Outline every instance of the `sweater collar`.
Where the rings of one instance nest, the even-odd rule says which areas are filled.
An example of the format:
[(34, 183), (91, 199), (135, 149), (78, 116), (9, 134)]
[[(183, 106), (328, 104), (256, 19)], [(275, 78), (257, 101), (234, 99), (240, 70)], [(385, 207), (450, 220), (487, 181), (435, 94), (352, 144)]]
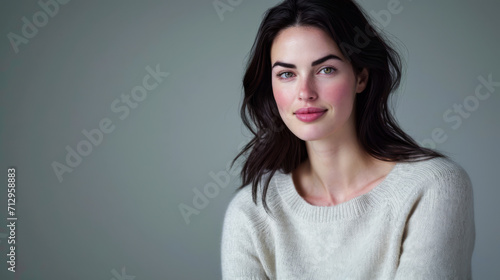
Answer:
[(284, 207), (299, 217), (308, 221), (321, 223), (326, 222), (331, 222), (337, 220), (353, 219), (362, 215), (375, 207), (385, 206), (387, 198), (392, 197), (392, 187), (399, 176), (405, 163), (401, 162), (397, 162), (396, 164), (384, 179), (370, 191), (345, 202), (334, 206), (318, 206), (310, 204), (304, 198), (299, 195), (293, 182), (292, 176), (291, 172), (287, 174), (277, 171), (274, 181), (277, 191), (284, 202)]

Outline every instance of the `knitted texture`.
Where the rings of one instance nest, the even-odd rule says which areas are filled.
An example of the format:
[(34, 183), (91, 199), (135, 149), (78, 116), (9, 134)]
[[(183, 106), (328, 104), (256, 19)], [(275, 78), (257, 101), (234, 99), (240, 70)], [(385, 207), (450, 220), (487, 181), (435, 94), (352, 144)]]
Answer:
[(469, 176), (457, 163), (445, 158), (436, 158), (428, 160), (408, 163), (398, 162), (381, 183), (367, 193), (335, 206), (312, 206), (298, 194), (290, 174), (276, 173), (271, 180), (266, 200), (274, 216), (269, 216), (262, 206), (259, 193), (257, 206), (252, 202), (251, 187), (247, 186), (234, 195), (227, 209), (224, 219), (221, 245), (222, 275), (224, 280), (244, 280), (281, 279), (285, 280), (380, 279), (426, 279), (471, 279), (471, 259), (474, 247), (475, 233), (472, 186)]

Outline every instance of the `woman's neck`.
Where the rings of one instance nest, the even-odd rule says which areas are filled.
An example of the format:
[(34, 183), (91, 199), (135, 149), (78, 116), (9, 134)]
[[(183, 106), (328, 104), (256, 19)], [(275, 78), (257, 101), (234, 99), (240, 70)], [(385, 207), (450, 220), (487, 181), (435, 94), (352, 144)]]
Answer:
[(305, 198), (310, 200), (319, 205), (335, 205), (344, 202), (369, 191), (381, 182), (390, 171), (395, 163), (385, 162), (374, 158), (365, 151), (355, 137), (351, 138), (331, 140), (324, 139), (316, 141), (307, 141), (306, 145), (309, 158), (297, 169), (296, 175), (299, 193)]

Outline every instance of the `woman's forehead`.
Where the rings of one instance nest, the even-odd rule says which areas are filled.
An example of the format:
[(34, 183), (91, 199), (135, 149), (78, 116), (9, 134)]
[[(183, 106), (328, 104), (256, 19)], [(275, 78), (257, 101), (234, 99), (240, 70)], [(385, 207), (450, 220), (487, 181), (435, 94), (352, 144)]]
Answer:
[(293, 60), (297, 63), (305, 63), (309, 64), (320, 57), (330, 54), (343, 58), (343, 55), (335, 41), (325, 32), (321, 28), (306, 26), (293, 26), (280, 31), (274, 40), (271, 49), (271, 62), (273, 63), (278, 60)]

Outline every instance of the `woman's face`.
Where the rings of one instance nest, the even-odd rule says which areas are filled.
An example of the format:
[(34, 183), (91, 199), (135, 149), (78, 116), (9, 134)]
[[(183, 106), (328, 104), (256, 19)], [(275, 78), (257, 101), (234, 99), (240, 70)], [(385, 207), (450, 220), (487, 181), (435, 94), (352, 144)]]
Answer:
[(335, 42), (321, 28), (298, 26), (287, 28), (281, 31), (273, 42), (271, 49), (272, 83), (273, 94), (279, 110), (280, 115), (287, 127), (299, 138), (305, 141), (318, 140), (335, 134), (352, 133), (354, 129), (354, 119), (353, 108), (356, 93), (363, 91), (366, 85), (367, 71), (363, 70), (360, 75), (356, 76), (351, 65), (343, 55)]

